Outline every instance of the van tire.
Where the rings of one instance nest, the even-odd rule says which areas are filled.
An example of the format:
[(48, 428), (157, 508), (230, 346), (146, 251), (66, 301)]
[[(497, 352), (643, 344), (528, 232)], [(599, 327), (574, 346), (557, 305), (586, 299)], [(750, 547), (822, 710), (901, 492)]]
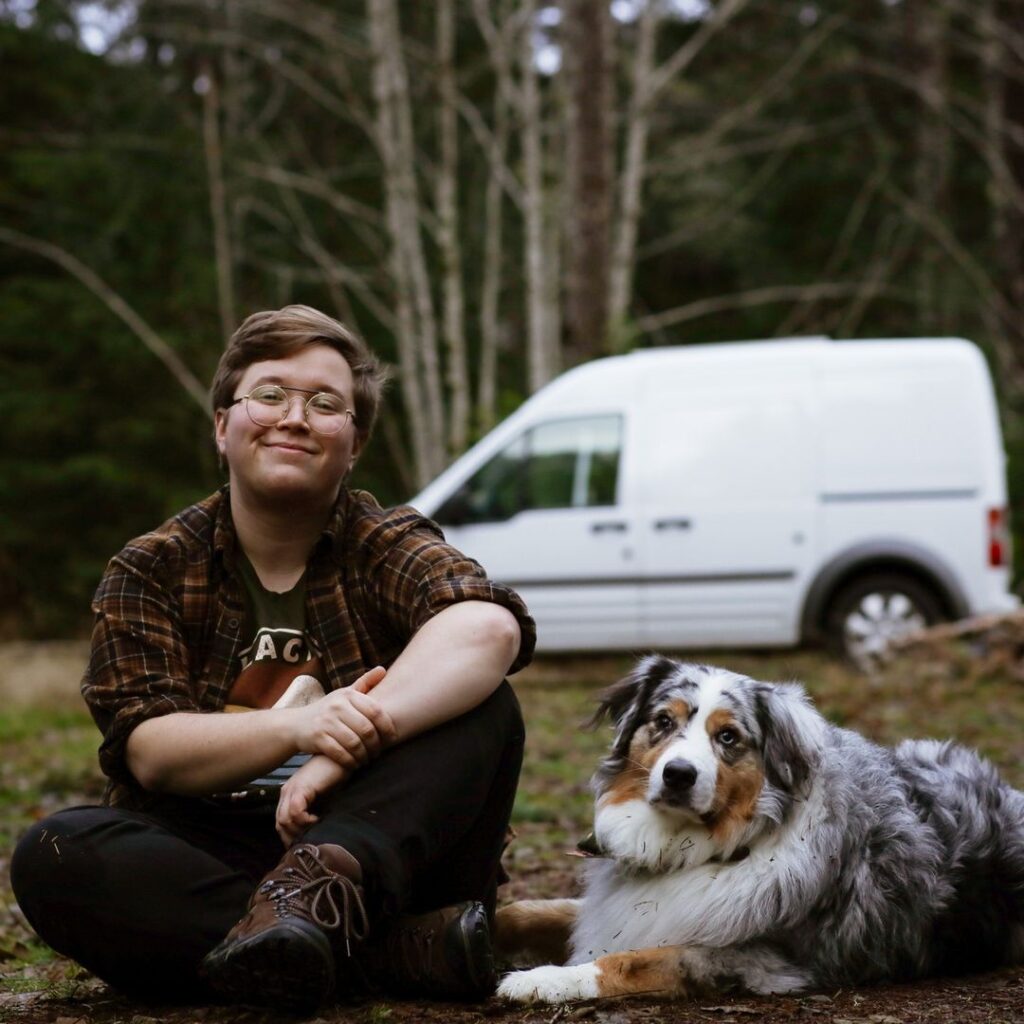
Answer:
[(901, 573), (885, 572), (861, 576), (843, 585), (829, 602), (824, 625), (827, 645), (831, 652), (862, 671), (871, 671), (878, 668), (882, 661), (889, 641), (942, 621), (946, 616), (942, 603), (935, 591), (916, 578)]

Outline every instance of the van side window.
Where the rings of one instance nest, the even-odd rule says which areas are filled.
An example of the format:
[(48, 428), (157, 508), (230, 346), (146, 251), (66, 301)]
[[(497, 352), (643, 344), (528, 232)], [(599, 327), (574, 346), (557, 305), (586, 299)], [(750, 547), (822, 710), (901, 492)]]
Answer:
[(441, 525), (462, 525), (506, 520), (521, 511), (610, 505), (615, 505), (622, 431), (622, 416), (608, 415), (555, 420), (530, 428), (484, 465), (438, 509), (434, 517)]

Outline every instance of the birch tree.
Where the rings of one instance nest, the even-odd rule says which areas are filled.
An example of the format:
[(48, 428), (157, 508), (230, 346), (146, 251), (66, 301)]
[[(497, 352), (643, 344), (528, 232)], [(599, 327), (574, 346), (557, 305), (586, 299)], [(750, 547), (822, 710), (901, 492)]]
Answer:
[(462, 254), (459, 227), (457, 97), (455, 69), (455, 13), (453, 0), (438, 0), (436, 19), (438, 86), (438, 129), (440, 140), (440, 161), (437, 178), (438, 239), (441, 261), (443, 300), (443, 329), (447, 352), (447, 375), (449, 412), (447, 438), (447, 455), (456, 455), (465, 448), (469, 432), (471, 400), (466, 351)]
[(435, 315), (419, 220), (419, 191), (416, 179), (411, 109), (397, 6), (393, 0), (368, 0), (367, 11), (371, 37), (374, 74), (374, 93), (377, 106), (376, 137), (383, 165), (386, 209), (391, 253), (390, 259), (398, 309), (397, 330), (400, 359), (399, 372), (419, 480), (424, 483), (443, 468), (446, 450), (440, 367)]
[(563, 13), (568, 101), (567, 162), (567, 255), (565, 315), (567, 331), (566, 362), (577, 363), (607, 351), (608, 324), (612, 165), (610, 123), (611, 30), (609, 9), (604, 0), (563, 0)]

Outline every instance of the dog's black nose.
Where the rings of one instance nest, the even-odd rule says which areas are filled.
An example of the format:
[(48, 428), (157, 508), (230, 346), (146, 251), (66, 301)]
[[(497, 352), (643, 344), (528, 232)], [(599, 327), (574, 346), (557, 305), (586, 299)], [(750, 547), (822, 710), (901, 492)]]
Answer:
[(663, 773), (663, 780), (666, 787), (679, 792), (683, 792), (692, 788), (696, 781), (698, 773), (694, 765), (684, 759), (673, 759), (664, 766)]

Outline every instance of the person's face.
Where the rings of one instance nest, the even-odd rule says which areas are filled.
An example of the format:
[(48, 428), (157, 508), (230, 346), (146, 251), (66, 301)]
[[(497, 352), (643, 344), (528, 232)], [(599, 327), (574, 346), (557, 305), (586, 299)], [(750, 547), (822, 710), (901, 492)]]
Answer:
[[(259, 426), (248, 415), (244, 401), (215, 413), (215, 436), (218, 450), (227, 462), (232, 489), (252, 503), (267, 502), (277, 504), (290, 498), (323, 505), (334, 501), (344, 476), (354, 465), (358, 452), (357, 427), (350, 416), (339, 433), (327, 435), (312, 431), (304, 415), (304, 403), (311, 395), (288, 391), (290, 402), (287, 413), (273, 426)], [(233, 398), (247, 394), (258, 384), (276, 384), (313, 392), (326, 391), (340, 396), (348, 409), (354, 410), (354, 380), (347, 360), (331, 347), (314, 343), (287, 357), (254, 363), (247, 367), (235, 388)]]

